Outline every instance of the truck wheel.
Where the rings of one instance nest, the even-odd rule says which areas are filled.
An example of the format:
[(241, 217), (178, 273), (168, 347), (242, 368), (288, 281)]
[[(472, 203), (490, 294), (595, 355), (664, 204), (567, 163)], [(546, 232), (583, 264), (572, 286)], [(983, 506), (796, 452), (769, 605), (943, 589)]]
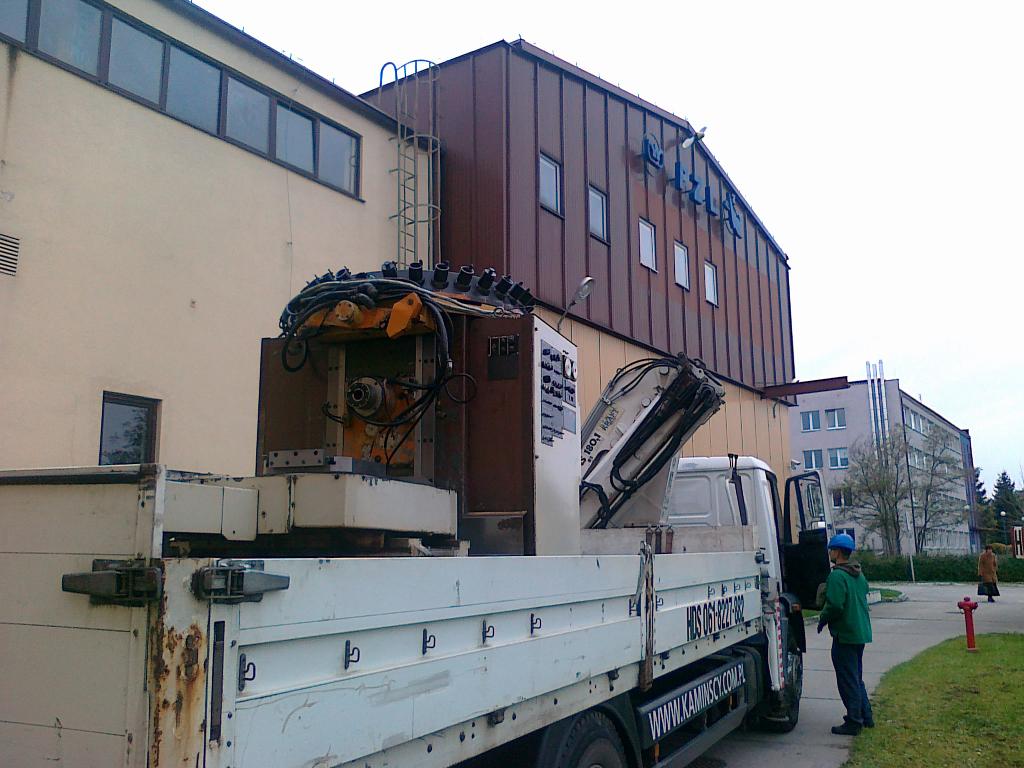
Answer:
[(792, 642), (788, 654), (787, 665), (786, 686), (783, 693), (781, 705), (769, 714), (761, 716), (759, 724), (763, 730), (778, 733), (787, 733), (793, 730), (798, 724), (803, 680), (803, 661), (802, 654)]
[(630, 768), (622, 742), (614, 725), (609, 718), (600, 712), (590, 711), (578, 715), (568, 729), (557, 739), (544, 739), (537, 758), (537, 768)]

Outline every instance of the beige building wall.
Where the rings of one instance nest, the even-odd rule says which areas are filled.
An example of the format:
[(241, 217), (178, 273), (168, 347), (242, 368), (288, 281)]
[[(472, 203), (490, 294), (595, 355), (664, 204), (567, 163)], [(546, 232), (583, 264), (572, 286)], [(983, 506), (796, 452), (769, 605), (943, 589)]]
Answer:
[(254, 471), (260, 338), (278, 334), (277, 319), (286, 302), (313, 274), (347, 265), (354, 270), (374, 269), (395, 255), (395, 180), (389, 172), (395, 163), (391, 131), (241, 47), (149, 0), (125, 0), (116, 4), (140, 20), (362, 135), (361, 199), (356, 200), (0, 42), (0, 233), (22, 240), (17, 276), (0, 275), (0, 467), (96, 464), (98, 457), (103, 390), (160, 399), (158, 460), (179, 469), (242, 473)]
[[(759, 457), (771, 466), (781, 483), (789, 476), (790, 441), (788, 406), (727, 382), (722, 382), (726, 392), (724, 405), (683, 447), (682, 456), (723, 456), (730, 453)], [(561, 328), (578, 347), (581, 375), (579, 390), (582, 418), (597, 401), (606, 383), (617, 370), (626, 364), (653, 355), (649, 350), (600, 331), (586, 324), (567, 318)], [(558, 314), (545, 310), (538, 310), (552, 324), (557, 322)]]

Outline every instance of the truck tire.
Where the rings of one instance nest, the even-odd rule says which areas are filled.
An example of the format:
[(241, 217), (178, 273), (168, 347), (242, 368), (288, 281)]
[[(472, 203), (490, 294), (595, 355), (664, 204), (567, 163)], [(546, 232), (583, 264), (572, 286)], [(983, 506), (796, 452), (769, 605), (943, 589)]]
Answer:
[(771, 712), (760, 717), (759, 726), (764, 730), (776, 733), (787, 733), (793, 730), (798, 723), (800, 711), (800, 700), (802, 695), (803, 675), (803, 656), (791, 635), (788, 652), (786, 686), (783, 691), (781, 703)]
[(629, 768), (630, 764), (615, 725), (606, 715), (595, 711), (588, 711), (576, 716), (569, 727), (561, 733), (559, 738), (543, 739), (537, 758), (536, 768)]

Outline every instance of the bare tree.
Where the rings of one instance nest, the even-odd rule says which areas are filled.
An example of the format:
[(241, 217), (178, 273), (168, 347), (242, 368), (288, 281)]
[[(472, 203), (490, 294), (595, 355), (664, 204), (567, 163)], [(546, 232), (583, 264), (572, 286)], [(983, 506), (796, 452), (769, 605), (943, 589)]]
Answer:
[(966, 501), (958, 497), (966, 482), (959, 443), (946, 431), (933, 425), (927, 432), (921, 449), (907, 445), (910, 472), (916, 551), (923, 552), (930, 533), (963, 520)]
[(911, 486), (907, 458), (907, 445), (901, 434), (889, 435), (879, 446), (871, 439), (860, 440), (851, 447), (849, 464), (845, 481), (840, 488), (848, 493), (852, 506), (847, 513), (848, 517), (859, 524), (867, 531), (880, 536), (886, 554), (902, 554), (901, 529), (904, 511), (910, 498)]

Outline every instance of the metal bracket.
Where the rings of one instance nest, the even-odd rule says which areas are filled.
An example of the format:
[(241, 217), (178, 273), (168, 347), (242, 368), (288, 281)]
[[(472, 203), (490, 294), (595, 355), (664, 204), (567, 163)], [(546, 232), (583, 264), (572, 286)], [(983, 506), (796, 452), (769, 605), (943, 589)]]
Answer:
[(436, 636), (432, 634), (431, 635), (425, 627), (422, 634), (421, 654), (426, 655), (427, 651), (436, 647)]
[(483, 620), (481, 634), (482, 640), (482, 644), (486, 645), (487, 640), (495, 637), (495, 625), (489, 625), (486, 620)]
[(216, 565), (200, 568), (193, 574), (192, 583), (193, 590), (197, 597), (219, 603), (231, 604), (245, 602), (260, 602), (265, 592), (289, 589), (290, 576), (263, 573), (264, 560), (241, 561), (225, 560)]
[(121, 560), (97, 559), (92, 562), (92, 572), (70, 573), (61, 576), (61, 587), (64, 592), (90, 595), (90, 603), (138, 607), (160, 599), (162, 592), (162, 574), (160, 569), (149, 565), (146, 560)]
[(345, 645), (343, 663), (344, 669), (347, 670), (350, 666), (359, 662), (361, 657), (360, 649), (352, 644), (350, 640), (346, 640)]
[(245, 653), (240, 653), (238, 661), (238, 682), (237, 686), (239, 692), (244, 691), (246, 683), (256, 680), (257, 671), (255, 662), (248, 661)]
[(535, 631), (541, 629), (543, 625), (542, 618), (531, 613), (530, 620), (530, 634), (533, 635)]

